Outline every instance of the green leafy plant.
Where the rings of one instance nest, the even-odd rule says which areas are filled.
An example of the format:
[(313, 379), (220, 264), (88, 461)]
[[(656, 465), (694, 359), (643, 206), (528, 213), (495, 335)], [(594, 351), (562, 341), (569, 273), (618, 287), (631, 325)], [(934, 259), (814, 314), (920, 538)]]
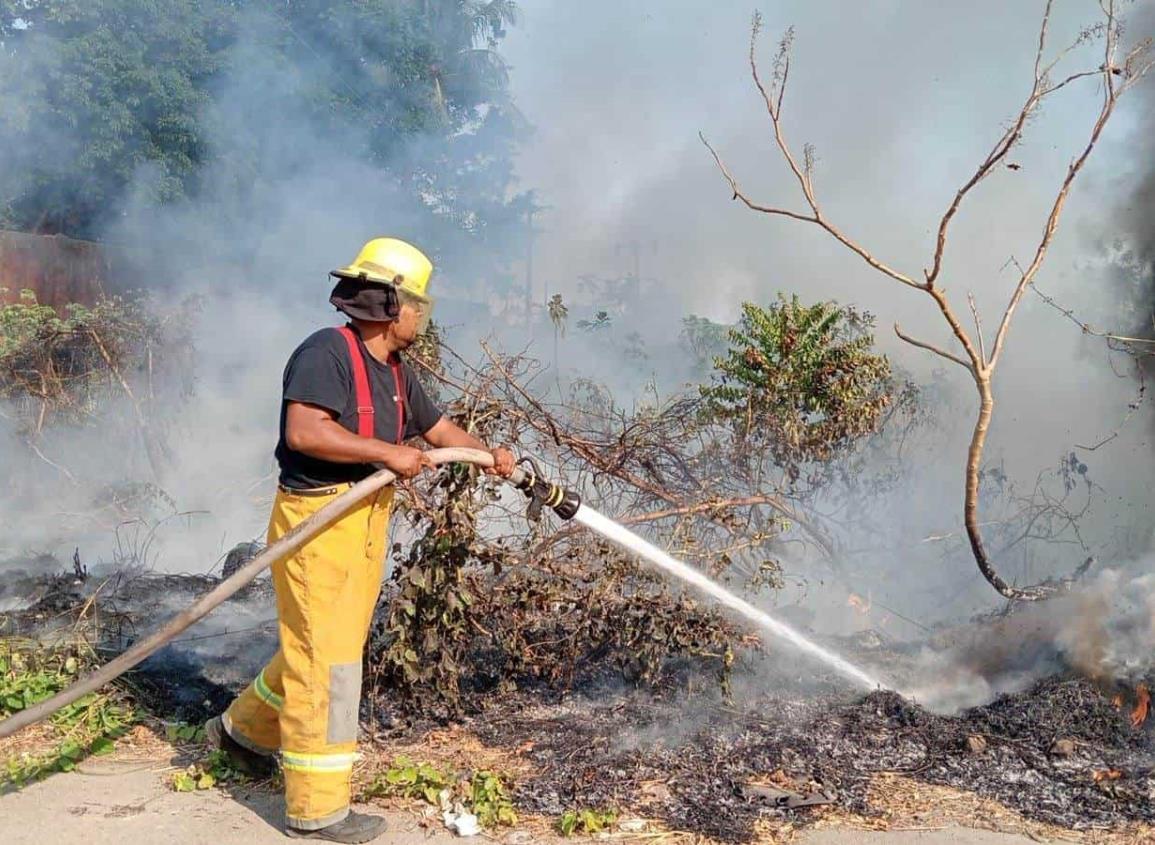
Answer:
[(173, 790), (179, 792), (190, 792), (210, 789), (219, 784), (236, 783), (243, 783), (247, 781), (247, 777), (232, 766), (225, 751), (216, 750), (204, 759), (172, 775), (170, 783)]
[[(267, 4), (209, 0), (39, 0), (0, 3), (0, 146), (6, 153), (0, 209), (0, 227), (85, 237), (101, 232), (129, 206), (161, 207), (198, 196), (206, 166), (238, 192), (257, 191), (286, 175), (285, 159), (270, 162), (263, 152), (275, 117), (322, 135), (358, 129), (362, 142), (350, 153), (374, 168), (435, 233), (428, 238), (466, 267), (486, 263), (494, 274), (512, 250), (494, 247), (526, 236), (527, 205), (532, 208), (532, 192), (516, 192), (511, 164), (516, 140), (527, 126), (508, 96), (508, 74), (497, 48), (518, 16), (514, 0), (464, 0), (452, 3), (415, 3), (392, 0), (340, 0)], [(260, 96), (246, 132), (221, 134), (220, 128), (230, 124), (233, 104), (222, 81), (245, 59), (233, 49), (253, 34), (261, 31), (262, 69), (241, 76)], [(68, 139), (64, 144), (44, 144), (43, 138)], [(359, 60), (346, 61), (353, 44)]]
[(550, 320), (554, 327), (555, 332), (559, 332), (564, 335), (569, 312), (568, 306), (565, 305), (561, 294), (553, 294), (547, 305), (548, 315)]
[(444, 808), (460, 803), (474, 813), (483, 827), (511, 826), (517, 823), (517, 816), (509, 796), (508, 789), (500, 775), (491, 771), (478, 771), (468, 778), (460, 778), (427, 762), (417, 763), (402, 755), (394, 761), (392, 766), (379, 775), (362, 793), (362, 799), (377, 797), (398, 797), (423, 801), (435, 807)]
[(568, 306), (565, 305), (561, 294), (553, 294), (547, 304), (547, 310), (550, 321), (553, 327), (553, 362), (555, 369), (555, 378), (560, 382), (560, 375), (556, 372), (559, 362), (559, 337), (565, 336), (566, 328), (569, 312)]
[(725, 352), (727, 344), (728, 327), (700, 316), (692, 315), (682, 319), (682, 327), (679, 338), (683, 347), (689, 352), (698, 368), (708, 368), (712, 366), (714, 359)]
[(182, 399), (191, 391), (191, 319), (199, 303), (191, 298), (170, 309), (146, 297), (103, 297), (90, 306), (71, 303), (60, 310), (40, 304), (31, 291), (22, 291), (19, 301), (0, 306), (0, 399), (11, 402), (24, 437), (34, 443), (45, 429), (57, 424), (80, 425), (107, 420), (108, 412), (118, 411), (139, 436), (155, 475), (160, 475), (166, 459), (160, 432), (171, 409), (181, 406), (175, 395), (165, 402), (155, 401), (154, 384), (173, 383)]
[(852, 447), (860, 439), (877, 431), (894, 391), (889, 360), (873, 351), (872, 316), (829, 301), (804, 306), (797, 297), (779, 297), (778, 301), (767, 308), (744, 302), (740, 322), (728, 332), (728, 350), (715, 360), (716, 380), (701, 389), (709, 415), (733, 429), (737, 443), (752, 443), (767, 449), (791, 479), (797, 479), (805, 466), (829, 461)]
[(450, 773), (439, 769), (428, 763), (415, 763), (402, 755), (364, 791), (365, 798), (389, 796), (423, 800), (435, 806), (440, 806), (442, 791), (453, 789), (454, 779)]
[(385, 648), (372, 665), (371, 673), (391, 680), (404, 702), (446, 709), (451, 715), (461, 712), (459, 680), (472, 629), (469, 620), (474, 598), (466, 579), (465, 568), (473, 559), (474, 513), (470, 503), (472, 476), (467, 467), (446, 470), (441, 486), (445, 495), (444, 504), (425, 515), (428, 519), (424, 534), (411, 546), (407, 558), (395, 567), (393, 577), (397, 590), (384, 625)]
[[(125, 733), (135, 720), (134, 712), (121, 702), (115, 693), (88, 695), (57, 711), (49, 720), (56, 738), (55, 745), (47, 751), (14, 755), (0, 763), (0, 786), (10, 785), (18, 787), (57, 772), (71, 772), (81, 760), (88, 756), (105, 754), (113, 751), (115, 739)], [(52, 696), (72, 683), (80, 672), (91, 663), (91, 654), (79, 647), (45, 648), (20, 641), (0, 640), (0, 719), (6, 718)]]
[(179, 722), (166, 724), (165, 728), (166, 738), (172, 744), (190, 744), (202, 742), (205, 736), (204, 726)]
[(592, 809), (569, 810), (562, 815), (558, 823), (558, 830), (563, 836), (568, 837), (578, 833), (594, 834), (604, 831), (613, 825), (618, 816), (617, 811), (612, 809)]
[(581, 331), (592, 332), (597, 331), (611, 327), (613, 323), (613, 318), (604, 310), (598, 310), (591, 320), (582, 319), (577, 321), (576, 325)]
[(470, 785), (470, 802), (473, 812), (478, 818), (482, 826), (486, 828), (515, 825), (518, 819), (507, 789), (500, 776), (490, 771), (479, 771), (473, 775)]

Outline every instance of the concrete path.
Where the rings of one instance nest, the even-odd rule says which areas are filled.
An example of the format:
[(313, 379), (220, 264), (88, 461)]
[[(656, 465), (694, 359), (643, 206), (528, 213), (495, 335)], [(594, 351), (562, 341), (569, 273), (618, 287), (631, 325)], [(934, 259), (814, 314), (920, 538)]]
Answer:
[[(77, 773), (57, 775), (14, 793), (0, 795), (0, 841), (6, 845), (114, 845), (156, 843), (170, 845), (283, 845), (288, 841), (281, 832), (281, 797), (267, 793), (240, 790), (231, 795), (216, 789), (193, 793), (175, 793), (166, 785), (167, 768), (162, 765), (91, 757)], [(807, 832), (795, 840), (802, 845), (1033, 845), (1036, 841), (1023, 837), (957, 829), (921, 832), (880, 833), (833, 829)], [(431, 834), (418, 827), (410, 815), (390, 814), (391, 833), (376, 842), (380, 845), (447, 845), (461, 841), (442, 829)], [(534, 841), (524, 835), (505, 835), (501, 840), (531, 845)], [(479, 845), (494, 841), (483, 838), (473, 840)]]
[(948, 828), (943, 830), (925, 831), (873, 832), (839, 829), (806, 832), (797, 841), (803, 845), (1038, 845), (1039, 840), (1023, 836), (957, 828)]
[[(190, 793), (175, 793), (166, 784), (167, 768), (138, 763), (129, 766), (119, 761), (99, 762), (92, 758), (84, 763), (82, 772), (56, 775), (13, 794), (0, 795), (0, 841), (6, 845), (63, 845), (68, 842), (95, 845), (162, 843), (169, 845), (283, 845), (289, 841), (281, 831), (283, 805), (279, 795), (240, 789), (230, 795), (216, 789)], [(416, 826), (411, 816), (391, 816), (392, 832), (378, 841), (383, 845), (422, 842), (431, 845), (448, 845), (457, 839), (447, 831), (430, 837)]]

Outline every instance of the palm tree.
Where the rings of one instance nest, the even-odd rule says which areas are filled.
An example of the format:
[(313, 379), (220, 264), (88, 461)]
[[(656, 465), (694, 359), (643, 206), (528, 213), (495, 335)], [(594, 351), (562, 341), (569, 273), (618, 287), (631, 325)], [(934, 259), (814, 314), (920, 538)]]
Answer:
[(555, 371), (555, 377), (560, 394), (559, 353), (559, 333), (564, 336), (566, 323), (568, 316), (568, 308), (564, 303), (560, 294), (553, 294), (548, 303), (548, 314), (554, 329), (554, 346), (553, 363)]

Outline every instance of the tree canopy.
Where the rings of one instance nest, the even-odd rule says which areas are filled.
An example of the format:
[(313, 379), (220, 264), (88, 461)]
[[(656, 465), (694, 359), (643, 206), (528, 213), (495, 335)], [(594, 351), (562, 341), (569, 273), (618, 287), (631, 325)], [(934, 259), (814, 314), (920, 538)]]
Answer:
[(194, 188), (197, 172), (209, 154), (198, 118), (208, 100), (209, 83), (220, 71), (231, 36), (231, 9), (213, 0), (0, 0), (0, 133), (4, 162), (0, 196), (5, 226), (25, 230), (90, 237), (125, 192), (141, 166), (151, 165), (157, 199), (162, 202), (178, 199)]
[(878, 429), (895, 387), (887, 359), (873, 350), (872, 317), (829, 301), (805, 306), (797, 297), (783, 298), (765, 308), (744, 302), (739, 323), (729, 331), (726, 355), (716, 358), (716, 382), (701, 389), (713, 416), (734, 428), (738, 442), (754, 441), (766, 447), (789, 477), (796, 480), (804, 464), (827, 461)]
[(496, 49), (517, 12), (511, 0), (185, 0), (0, 0), (0, 226), (92, 238), (118, 213), (133, 185), (147, 184), (149, 202), (165, 204), (196, 196), (204, 170), (216, 157), (209, 116), (225, 80), (252, 57), (237, 48), (247, 34), (259, 30), (263, 59), (296, 81), (274, 92), (274, 107), (309, 121), (316, 131), (338, 133), (356, 127), (360, 156), (460, 232), (483, 240), (494, 228), (520, 223), (526, 199), (510, 197), (511, 154), (521, 123), (507, 96), (507, 73)]

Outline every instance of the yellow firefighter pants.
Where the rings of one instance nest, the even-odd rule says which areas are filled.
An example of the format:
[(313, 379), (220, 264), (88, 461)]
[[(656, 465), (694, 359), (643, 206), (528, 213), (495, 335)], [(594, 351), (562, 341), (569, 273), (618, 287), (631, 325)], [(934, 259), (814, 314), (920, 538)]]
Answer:
[[(247, 689), (231, 705), (223, 716), (224, 728), (234, 740), (256, 752), (270, 754), (280, 751), (285, 782), (287, 823), (295, 828), (313, 830), (338, 822), (348, 814), (360, 701), (362, 656), (381, 585), (393, 488), (389, 487), (366, 499), (293, 555), (272, 565), (278, 612), (280, 649)], [(308, 496), (278, 491), (267, 535), (271, 544), (346, 489), (344, 484), (332, 494)]]

